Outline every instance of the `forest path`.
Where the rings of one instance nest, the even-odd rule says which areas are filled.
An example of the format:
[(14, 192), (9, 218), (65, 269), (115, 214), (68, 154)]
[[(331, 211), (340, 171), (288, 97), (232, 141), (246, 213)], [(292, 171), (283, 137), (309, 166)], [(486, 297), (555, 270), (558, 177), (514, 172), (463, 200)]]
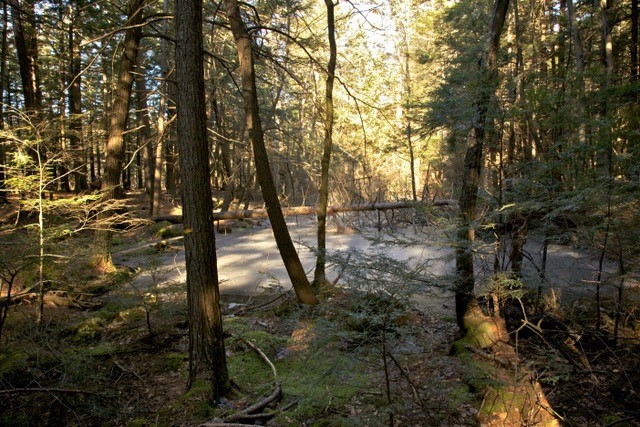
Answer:
[[(216, 242), (221, 295), (229, 296), (247, 296), (258, 295), (270, 290), (288, 290), (291, 286), (277, 249), (270, 227), (265, 223), (248, 228), (234, 228), (232, 232), (225, 234), (216, 234)], [(445, 279), (455, 271), (454, 252), (445, 235), (441, 230), (430, 228), (417, 232), (410, 227), (396, 229), (393, 233), (379, 233), (373, 228), (364, 232), (338, 233), (334, 227), (327, 233), (327, 247), (330, 254), (354, 250), (374, 256), (377, 252), (396, 260), (410, 260), (411, 265), (425, 264), (425, 273), (437, 280)], [(185, 281), (185, 254), (181, 238), (168, 240), (168, 248), (158, 251), (154, 250), (153, 245), (157, 240), (139, 242), (135, 245), (122, 247), (114, 252), (114, 263), (140, 271), (134, 284), (142, 289), (148, 289), (154, 286), (160, 288)], [(547, 260), (547, 284), (543, 284), (544, 288), (553, 287), (557, 298), (561, 301), (570, 303), (579, 298), (588, 297), (594, 293), (599, 254), (576, 249), (568, 245), (549, 245)], [(310, 217), (294, 217), (289, 219), (289, 228), (303, 265), (310, 277), (315, 263), (315, 220)], [(438, 289), (414, 297), (421, 310), (453, 316), (453, 296), (451, 292)], [(539, 276), (535, 267), (540, 265), (542, 244), (531, 237), (525, 247), (530, 259), (524, 262), (525, 273), (535, 280)], [(476, 262), (477, 275), (482, 276), (492, 270), (493, 256), (489, 253), (490, 247), (479, 251)], [(617, 289), (605, 280), (617, 270), (615, 262), (606, 260), (604, 267), (603, 299), (613, 298)], [(627, 287), (638, 289), (638, 276), (627, 280)], [(335, 277), (340, 267), (335, 265), (328, 270), (330, 279)], [(380, 243), (379, 237), (386, 239)]]

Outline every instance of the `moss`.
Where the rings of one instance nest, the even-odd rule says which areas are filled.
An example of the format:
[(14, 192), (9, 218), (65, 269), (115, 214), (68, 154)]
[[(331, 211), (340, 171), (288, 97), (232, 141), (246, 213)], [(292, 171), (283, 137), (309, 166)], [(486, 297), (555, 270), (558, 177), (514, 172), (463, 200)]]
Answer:
[(95, 316), (100, 318), (108, 322), (114, 320), (118, 314), (121, 308), (116, 305), (109, 303), (100, 309), (99, 311), (95, 312)]
[(88, 356), (97, 357), (107, 357), (112, 355), (118, 353), (118, 348), (108, 344), (106, 345), (100, 345), (90, 349), (87, 353)]
[(458, 355), (467, 352), (467, 346), (482, 349), (487, 348), (502, 340), (508, 341), (508, 336), (506, 336), (506, 326), (503, 319), (492, 317), (485, 315), (479, 307), (475, 306), (468, 311), (464, 318), (465, 333), (464, 337), (453, 343), (450, 350), (450, 355)]
[(306, 349), (281, 360), (277, 364), (284, 390), (290, 395), (300, 399), (294, 414), (301, 419), (312, 419), (316, 417), (322, 417), (331, 407), (338, 408), (352, 401), (355, 396), (369, 387), (371, 383), (377, 380), (362, 359), (350, 353), (340, 351), (336, 342), (330, 339), (324, 340), (314, 338)]
[(241, 353), (237, 353), (228, 358), (227, 362), (230, 377), (239, 387), (241, 391), (259, 394), (260, 393), (269, 391), (273, 384), (273, 378), (270, 369), (252, 349)]
[(116, 287), (121, 284), (129, 282), (134, 276), (135, 272), (127, 268), (120, 268), (115, 271), (109, 274), (108, 281), (112, 287)]
[(336, 416), (320, 420), (312, 424), (312, 427), (354, 427), (358, 425), (357, 423), (351, 420), (343, 418), (339, 418)]
[(498, 414), (508, 414), (512, 412), (517, 411), (521, 408), (524, 408), (527, 398), (525, 394), (518, 388), (506, 386), (500, 387), (489, 387), (485, 394), (484, 402), (480, 409), (479, 417), (483, 417), (490, 416), (494, 417)]
[(139, 307), (134, 307), (126, 310), (120, 311), (116, 317), (116, 321), (124, 323), (133, 323), (145, 318), (146, 312), (144, 308), (137, 306)]
[(616, 413), (609, 413), (603, 415), (600, 421), (602, 425), (615, 425), (621, 427), (629, 427), (635, 425), (630, 422), (625, 420), (620, 414)]
[(157, 236), (160, 231), (161, 230), (172, 225), (170, 222), (166, 221), (160, 221), (152, 224), (148, 226), (147, 231), (152, 235)]
[(170, 238), (177, 237), (184, 235), (184, 228), (182, 224), (167, 224), (160, 228), (155, 232), (155, 236), (162, 239), (166, 239)]
[[(348, 418), (327, 415), (333, 411), (342, 409), (356, 398), (365, 404), (373, 395), (362, 395), (362, 390), (370, 389), (372, 383), (377, 385), (380, 381), (379, 374), (372, 373), (365, 357), (355, 356), (353, 352), (345, 352), (340, 350), (340, 341), (336, 337), (344, 323), (340, 321), (336, 322), (321, 318), (300, 319), (289, 337), (277, 336), (263, 331), (251, 330), (256, 327), (248, 324), (242, 319), (225, 319), (225, 327), (233, 332), (234, 336), (241, 336), (248, 339), (259, 347), (270, 359), (276, 367), (286, 401), (297, 400), (297, 405), (274, 419), (275, 425), (296, 425), (305, 423), (311, 425), (315, 421), (326, 420), (325, 424), (317, 425), (337, 426), (368, 425), (358, 416)], [(231, 355), (228, 359), (230, 377), (239, 387), (241, 392), (251, 394), (245, 398), (250, 401), (256, 400), (262, 395), (270, 393), (273, 388), (273, 377), (271, 370), (255, 351), (235, 340), (229, 340)]]
[(206, 381), (202, 379), (197, 379), (192, 386), (183, 396), (181, 400), (184, 401), (196, 397), (200, 397), (209, 394), (211, 391), (211, 385)]
[(75, 340), (79, 342), (89, 342), (96, 341), (100, 338), (102, 333), (104, 329), (105, 323), (104, 319), (97, 317), (93, 317), (84, 321), (78, 325), (76, 331), (75, 336)]
[(111, 290), (111, 286), (107, 283), (101, 281), (97, 281), (92, 283), (87, 284), (83, 287), (83, 291), (95, 295), (100, 295), (108, 292)]
[(458, 408), (461, 404), (470, 403), (476, 401), (477, 399), (476, 395), (471, 391), (468, 385), (462, 384), (451, 390), (448, 401), (448, 404), (453, 408)]
[(169, 353), (164, 355), (161, 365), (161, 369), (164, 371), (175, 371), (179, 370), (183, 368), (185, 364), (185, 355), (178, 353)]
[(279, 350), (283, 348), (287, 343), (287, 339), (264, 331), (254, 330), (252, 331), (247, 331), (241, 335), (242, 337), (248, 340), (257, 346), (271, 359), (275, 358)]
[(143, 427), (151, 424), (145, 419), (143, 418), (137, 418), (133, 420), (128, 422), (126, 425), (126, 427)]
[(20, 371), (28, 367), (28, 360), (29, 356), (27, 354), (20, 352), (16, 352), (12, 353), (0, 353), (0, 376), (4, 377), (13, 375), (15, 372)]

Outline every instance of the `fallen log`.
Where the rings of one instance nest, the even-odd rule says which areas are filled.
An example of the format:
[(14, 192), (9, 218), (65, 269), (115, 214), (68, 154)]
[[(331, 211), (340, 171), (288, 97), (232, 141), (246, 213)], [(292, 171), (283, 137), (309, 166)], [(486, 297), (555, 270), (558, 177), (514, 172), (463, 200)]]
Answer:
[[(101, 306), (101, 303), (82, 300), (74, 297), (63, 291), (48, 291), (43, 298), (45, 305), (52, 307), (64, 307), (82, 309), (95, 309)], [(5, 296), (0, 298), (0, 304), (5, 304), (16, 305), (24, 302), (29, 303), (34, 303), (37, 298), (37, 293), (31, 289), (24, 292), (13, 295), (9, 298)]]
[[(371, 204), (362, 204), (331, 206), (327, 207), (327, 214), (331, 214), (343, 212), (368, 211), (376, 211), (398, 209), (412, 208), (424, 205), (437, 206), (446, 206), (453, 205), (458, 202), (453, 200), (443, 199), (426, 203), (410, 201), (386, 202), (375, 202)], [(214, 221), (220, 220), (241, 219), (255, 219), (268, 218), (268, 214), (267, 209), (256, 209), (252, 210), (234, 210), (219, 212), (213, 212), (212, 217)], [(318, 208), (315, 206), (282, 207), (284, 216), (309, 215), (314, 215), (318, 213)], [(182, 215), (166, 215), (164, 216), (154, 216), (153, 220), (157, 222), (166, 221), (172, 223), (182, 223)]]

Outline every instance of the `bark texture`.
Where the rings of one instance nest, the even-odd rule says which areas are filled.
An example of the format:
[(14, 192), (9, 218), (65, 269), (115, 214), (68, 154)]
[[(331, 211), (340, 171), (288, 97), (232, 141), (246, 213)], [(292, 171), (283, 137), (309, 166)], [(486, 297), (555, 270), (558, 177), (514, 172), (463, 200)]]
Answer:
[(323, 153), (321, 161), (321, 180), (319, 194), (317, 223), (317, 249), (318, 251), (314, 276), (314, 282), (316, 286), (321, 285), (326, 282), (326, 275), (325, 271), (326, 261), (326, 224), (329, 189), (329, 179), (330, 165), (333, 142), (334, 106), (333, 99), (333, 93), (337, 56), (337, 50), (335, 32), (335, 22), (334, 5), (333, 0), (325, 0), (327, 12), (328, 36), (329, 42), (330, 54), (327, 71), (325, 98), (325, 129)]
[(280, 204), (270, 167), (261, 124), (257, 94), (251, 36), (247, 30), (243, 21), (237, 0), (228, 0), (226, 4), (226, 12), (233, 34), (238, 52), (247, 127), (253, 150), (258, 178), (278, 248), (298, 299), (301, 303), (312, 304), (318, 303), (314, 294), (289, 233)]
[[(130, 28), (126, 30), (123, 44), (124, 48), (122, 55), (110, 120), (106, 148), (106, 156), (105, 171), (101, 187), (106, 190), (104, 198), (105, 202), (123, 197), (123, 189), (121, 183), (121, 178), (125, 154), (124, 135), (126, 128), (130, 101), (134, 77), (133, 72), (137, 62), (137, 55), (142, 32), (140, 25), (143, 21), (143, 9), (147, 0), (129, 0), (129, 17), (127, 24)], [(106, 227), (95, 232), (95, 246), (98, 265), (106, 269), (112, 269), (111, 250), (111, 231)], [(104, 220), (110, 216), (110, 210), (106, 209), (100, 214), (99, 219)]]
[(213, 207), (211, 195), (204, 87), (202, 35), (202, 0), (177, 0), (176, 5), (176, 76), (178, 84), (177, 108), (178, 120), (178, 139), (182, 177), (182, 194), (185, 235), (185, 248), (189, 321), (189, 388), (193, 385), (198, 375), (203, 373), (208, 376), (212, 387), (213, 401), (217, 402), (229, 389), (229, 380), (226, 361), (219, 296), (214, 230), (211, 216)]
[[(4, 92), (6, 77), (7, 42), (8, 11), (6, 2), (3, 5), (3, 22), (0, 52), (0, 131), (4, 129)], [(6, 178), (5, 167), (3, 166), (0, 169), (0, 205), (8, 202), (5, 182)], [(6, 158), (4, 138), (0, 138), (0, 164), (2, 165), (6, 165)], [(2, 323), (0, 323), (0, 333), (1, 331), (1, 327)]]
[(481, 90), (475, 103), (475, 109), (474, 120), (472, 125), (470, 145), (465, 155), (462, 187), (459, 202), (459, 223), (457, 235), (458, 245), (456, 252), (456, 269), (457, 273), (455, 295), (457, 323), (461, 330), (465, 330), (464, 315), (475, 305), (474, 288), (475, 282), (473, 260), (473, 244), (475, 237), (475, 226), (477, 202), (477, 195), (483, 163), (483, 151), (485, 136), (485, 124), (490, 101), (497, 87), (497, 59), (501, 35), (509, 4), (509, 0), (496, 0), (493, 12), (486, 53), (480, 65), (481, 69)]
[(68, 32), (69, 38), (69, 76), (71, 80), (68, 86), (68, 94), (70, 117), (69, 132), (70, 147), (72, 151), (72, 159), (73, 178), (75, 185), (74, 190), (78, 192), (86, 190), (88, 186), (86, 171), (84, 170), (85, 158), (84, 147), (82, 143), (82, 116), (81, 67), (81, 61), (79, 49), (79, 36), (77, 33), (77, 29), (80, 18), (80, 8), (77, 1), (72, 1), (71, 6), (72, 10), (70, 23)]
[(28, 1), (10, 0), (12, 15), (14, 38), (23, 90), (25, 109), (31, 112), (40, 110), (42, 103), (42, 96), (39, 79), (38, 58), (37, 38), (34, 5), (32, 1)]

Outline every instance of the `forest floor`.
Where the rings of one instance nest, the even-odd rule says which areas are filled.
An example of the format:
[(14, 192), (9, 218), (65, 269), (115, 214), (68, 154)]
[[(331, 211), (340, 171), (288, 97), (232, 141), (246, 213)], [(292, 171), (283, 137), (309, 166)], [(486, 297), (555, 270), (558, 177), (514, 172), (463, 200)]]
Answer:
[[(266, 223), (238, 222), (217, 236), (221, 287), (229, 370), (234, 386), (232, 394), (214, 409), (207, 400), (207, 383), (197, 383), (189, 392), (185, 391), (188, 347), (183, 249), (180, 243), (180, 225), (153, 224), (116, 236), (114, 258), (121, 268), (105, 276), (95, 273), (82, 255), (90, 246), (90, 236), (69, 238), (69, 251), (77, 257), (55, 277), (65, 292), (59, 295), (92, 303), (92, 308), (75, 308), (62, 297), (45, 309), (44, 328), (34, 325), (34, 306), (27, 303), (11, 306), (0, 343), (0, 425), (195, 425), (218, 422), (272, 393), (277, 380), (282, 389), (281, 399), (269, 405), (262, 423), (275, 426), (457, 426), (476, 425), (483, 385), (494, 380), (448, 351), (458, 335), (450, 292), (452, 255), (440, 230), (423, 229), (417, 241), (414, 225), (395, 228), (382, 244), (376, 228), (337, 227), (330, 233), (331, 277), (340, 279), (317, 307), (301, 307), (293, 301)], [(532, 369), (565, 426), (640, 426), (640, 349), (637, 299), (630, 298), (617, 343), (611, 341), (613, 322), (609, 309), (603, 311), (603, 324), (599, 331), (594, 330), (591, 295), (584, 289), (594, 255), (568, 247), (553, 246), (548, 277), (558, 277), (554, 286), (545, 286), (544, 302), (556, 326), (542, 337), (525, 329), (511, 335), (523, 365)], [(308, 218), (291, 223), (306, 268), (313, 264), (313, 229)], [(555, 342), (572, 338), (589, 362), (588, 369)], [(274, 366), (278, 379), (254, 347), (259, 348)], [(488, 262), (479, 257), (479, 270)]]

